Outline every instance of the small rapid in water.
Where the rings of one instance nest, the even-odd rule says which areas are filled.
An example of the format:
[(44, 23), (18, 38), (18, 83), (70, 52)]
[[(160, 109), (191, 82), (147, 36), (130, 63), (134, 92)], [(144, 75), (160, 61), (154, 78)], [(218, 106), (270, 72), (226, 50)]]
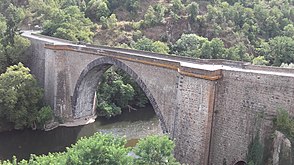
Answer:
[(145, 137), (149, 135), (157, 135), (162, 134), (162, 130), (160, 126), (159, 120), (156, 115), (152, 107), (148, 106), (139, 110), (130, 112), (126, 109), (121, 115), (108, 119), (101, 117), (97, 117), (95, 122), (84, 126), (70, 127), (59, 127), (53, 130), (47, 132), (38, 130), (34, 131), (29, 129), (21, 130), (22, 131), (16, 130), (0, 133), (0, 159), (2, 160), (11, 159), (14, 154), (18, 159), (29, 159), (30, 154), (34, 154), (38, 155), (42, 154), (46, 154), (50, 152), (59, 152), (64, 151), (66, 147), (68, 147), (82, 137), (87, 136), (87, 137), (92, 135), (96, 132), (108, 133), (112, 133), (118, 136), (125, 136), (128, 141), (126, 146), (133, 146), (137, 143), (139, 139)]

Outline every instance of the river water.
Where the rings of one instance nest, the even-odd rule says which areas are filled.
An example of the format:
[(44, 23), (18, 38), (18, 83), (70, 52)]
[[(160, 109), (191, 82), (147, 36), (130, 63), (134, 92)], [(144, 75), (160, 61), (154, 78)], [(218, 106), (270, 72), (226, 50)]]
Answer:
[(148, 135), (162, 134), (162, 130), (160, 126), (159, 120), (155, 114), (151, 106), (135, 111), (123, 111), (122, 115), (108, 119), (102, 117), (98, 117), (95, 122), (84, 126), (72, 127), (59, 127), (53, 130), (47, 132), (39, 130), (35, 131), (28, 129), (20, 131), (12, 131), (0, 133), (0, 159), (2, 160), (11, 159), (13, 155), (16, 155), (18, 159), (28, 159), (30, 154), (34, 154), (38, 155), (42, 154), (46, 154), (49, 152), (53, 152), (64, 151), (66, 147), (70, 146), (70, 145), (75, 143), (79, 138), (86, 136), (92, 136), (95, 132), (112, 133), (118, 136), (126, 136), (128, 141), (127, 146), (134, 146), (139, 139)]

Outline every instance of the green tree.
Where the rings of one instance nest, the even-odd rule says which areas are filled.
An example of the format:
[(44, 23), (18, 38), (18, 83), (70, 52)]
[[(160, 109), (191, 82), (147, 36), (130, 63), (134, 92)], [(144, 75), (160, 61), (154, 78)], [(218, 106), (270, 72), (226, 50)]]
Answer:
[(6, 72), (0, 75), (0, 114), (1, 118), (6, 120), (14, 124), (15, 128), (20, 128), (33, 126), (37, 119), (39, 109), (38, 104), (42, 97), (43, 91), (38, 85), (36, 79), (30, 74), (30, 70), (19, 63), (20, 64), (8, 67)]
[(4, 16), (0, 13), (0, 38), (2, 39), (3, 38), (7, 28), (7, 24)]
[(129, 103), (133, 99), (135, 92), (133, 88), (130, 84), (123, 82), (122, 78), (123, 77), (110, 69), (103, 74), (102, 80), (98, 88), (97, 93), (97, 105), (98, 113), (101, 115), (108, 117), (108, 118), (114, 116), (121, 114), (121, 108), (126, 108)]
[(294, 120), (290, 118), (289, 113), (283, 109), (279, 109), (278, 112), (276, 119), (275, 118), (274, 123), (278, 131), (280, 131), (286, 135), (286, 136), (292, 140), (294, 139)]
[(43, 30), (42, 34), (57, 37), (74, 41), (81, 41), (90, 42), (92, 41), (93, 33), (90, 29), (94, 27), (90, 19), (86, 18), (85, 17), (84, 15), (77, 6), (71, 6), (62, 10), (60, 9), (56, 10), (53, 14), (54, 19), (45, 21)]
[(267, 53), (265, 57), (265, 58), (271, 62), (269, 63), (275, 66), (279, 66), (283, 63), (289, 63), (294, 62), (294, 39), (289, 37), (283, 36), (279, 36), (274, 38), (269, 41), (269, 46), (270, 50)]
[(7, 9), (6, 8), (2, 14), (5, 16), (6, 20), (6, 27), (7, 25), (5, 36), (4, 35), (5, 39), (2, 42), (3, 45), (6, 46), (10, 44), (14, 45), (14, 36), (17, 34), (18, 28), (23, 20), (25, 16), (24, 10), (15, 6), (12, 4), (10, 4)]
[(153, 135), (155, 136), (150, 136), (140, 140), (136, 146), (133, 151), (139, 157), (136, 159), (134, 159), (135, 164), (146, 165), (177, 165), (181, 164), (177, 162), (173, 155), (173, 150), (175, 146), (173, 142), (169, 140), (167, 136), (161, 136)]
[(4, 72), (8, 66), (15, 64), (19, 62), (26, 62), (26, 56), (24, 55), (24, 51), (28, 48), (30, 44), (29, 40), (24, 38), (19, 35), (19, 27), (24, 17), (24, 12), (22, 8), (19, 8), (15, 6), (11, 3), (5, 3), (0, 5), (1, 9), (3, 6), (3, 14), (0, 13), (0, 73)]
[(294, 28), (293, 24), (288, 24), (288, 25), (284, 27), (284, 35), (288, 37), (292, 37), (293, 39), (294, 35)]
[(144, 23), (148, 28), (148, 26), (152, 26), (156, 24), (157, 22), (156, 23), (157, 18), (156, 17), (154, 8), (151, 6), (149, 6), (147, 11), (146, 12), (144, 16)]
[(92, 165), (90, 164), (103, 165), (132, 165), (132, 157), (127, 156), (129, 149), (125, 148), (126, 140), (122, 138), (114, 137), (113, 135), (96, 133), (92, 136), (88, 138), (82, 138), (75, 144), (71, 148), (67, 148), (66, 157), (66, 164), (73, 165), (83, 165), (87, 164)]
[(139, 0), (126, 0), (125, 3), (125, 5), (128, 10), (128, 11), (135, 12), (136, 12), (139, 7)]
[[(95, 133), (94, 135), (88, 138), (82, 138), (75, 144), (67, 148), (65, 152), (60, 153), (56, 153), (45, 155), (36, 156), (32, 154), (29, 160), (23, 160), (18, 162), (17, 158), (13, 157), (12, 161), (0, 161), (0, 165), (52, 165), (50, 164), (62, 165), (120, 165), (181, 165), (175, 159), (173, 155), (174, 143), (165, 136), (152, 136), (141, 139), (137, 145), (133, 149), (125, 147), (126, 141), (125, 139), (109, 134)], [(136, 156), (128, 156), (129, 152), (134, 152)]]
[(268, 65), (269, 63), (269, 61), (265, 60), (264, 56), (257, 56), (259, 57), (255, 57), (252, 62), (254, 65)]
[(125, 147), (126, 141), (124, 138), (116, 137), (110, 134), (95, 133), (94, 135), (88, 138), (82, 138), (75, 144), (67, 148), (65, 152), (60, 153), (56, 153), (45, 155), (36, 156), (32, 154), (29, 160), (23, 160), (18, 162), (15, 156), (12, 161), (0, 161), (0, 165), (50, 165), (54, 164), (59, 165), (103, 165), (133, 165), (133, 158), (127, 155), (130, 149)]
[(53, 119), (53, 111), (50, 106), (45, 106), (41, 108), (38, 112), (37, 119), (36, 118), (37, 123), (41, 125), (42, 127), (47, 122)]
[(112, 14), (108, 17), (110, 18), (103, 17), (105, 16), (100, 17), (100, 22), (101, 22), (103, 30), (104, 29), (109, 29), (115, 27), (117, 23), (117, 19), (115, 14)]
[(197, 17), (199, 11), (199, 7), (198, 3), (194, 2), (190, 3), (187, 7), (188, 18), (190, 22), (190, 23), (194, 23), (196, 21), (196, 17)]
[(172, 7), (171, 8), (171, 9), (174, 13), (179, 14), (183, 8), (184, 6), (181, 0), (171, 0)]
[(199, 58), (201, 54), (201, 48), (204, 43), (208, 41), (208, 39), (203, 37), (201, 37), (195, 34), (183, 34), (180, 39), (178, 39), (174, 45), (174, 53), (181, 56), (187, 56)]
[(204, 42), (201, 48), (201, 54), (200, 58), (213, 59), (219, 59), (224, 57), (225, 52), (224, 43), (219, 38), (215, 38), (210, 41), (208, 41)]
[(86, 11), (85, 12), (86, 16), (92, 20), (98, 22), (102, 16), (104, 17), (108, 17), (110, 15), (110, 11), (108, 7), (108, 1), (106, 0), (91, 0), (87, 5)]
[(246, 46), (242, 43), (238, 43), (237, 45), (226, 50), (225, 57), (225, 59), (241, 61), (247, 61), (247, 62), (251, 61), (253, 57), (246, 52), (247, 50)]
[(132, 44), (132, 48), (139, 50), (149, 51), (158, 53), (167, 54), (169, 53), (169, 47), (164, 43), (159, 41), (155, 41), (155, 42), (152, 40), (145, 37), (144, 37), (140, 39), (136, 42)]

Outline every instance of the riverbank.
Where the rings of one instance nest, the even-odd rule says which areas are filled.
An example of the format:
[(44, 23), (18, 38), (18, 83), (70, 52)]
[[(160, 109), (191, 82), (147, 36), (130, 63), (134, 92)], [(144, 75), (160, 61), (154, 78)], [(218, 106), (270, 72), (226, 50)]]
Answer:
[(58, 125), (60, 126), (69, 127), (73, 127), (85, 125), (90, 124), (95, 122), (95, 119), (98, 117), (95, 115), (93, 116), (91, 116), (83, 118), (75, 119), (71, 121), (67, 121), (64, 123)]

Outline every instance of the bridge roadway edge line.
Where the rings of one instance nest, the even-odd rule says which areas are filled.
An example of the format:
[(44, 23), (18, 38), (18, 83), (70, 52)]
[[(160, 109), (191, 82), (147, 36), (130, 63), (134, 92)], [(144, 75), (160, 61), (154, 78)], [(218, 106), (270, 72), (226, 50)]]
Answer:
[[(80, 50), (74, 49), (67, 45), (55, 45), (45, 44), (45, 48), (57, 51), (69, 51), (81, 53), (85, 53), (95, 55), (99, 55), (103, 56), (110, 57), (123, 60), (140, 63), (149, 65), (154, 66), (165, 68), (177, 71), (179, 74), (184, 75), (190, 77), (198, 78), (213, 81), (215, 81), (221, 78), (222, 78), (222, 74), (218, 75), (212, 75), (214, 76), (208, 75), (203, 75), (197, 74), (190, 72), (181, 70), (180, 67), (181, 67), (179, 63), (178, 67), (177, 65), (172, 65), (164, 64), (156, 62), (151, 62), (146, 60), (142, 60), (134, 59), (126, 57), (111, 55), (105, 53), (99, 52), (96, 53), (83, 50)], [(143, 58), (147, 58), (148, 57), (144, 57)], [(141, 56), (138, 57), (140, 57), (142, 58)]]

